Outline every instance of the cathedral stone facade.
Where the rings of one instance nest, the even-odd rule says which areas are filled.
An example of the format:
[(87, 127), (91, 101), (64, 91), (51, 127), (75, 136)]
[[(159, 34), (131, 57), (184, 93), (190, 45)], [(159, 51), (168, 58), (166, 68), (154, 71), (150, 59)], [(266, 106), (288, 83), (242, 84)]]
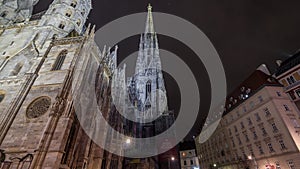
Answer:
[[(112, 65), (112, 51), (104, 49), (101, 53), (94, 40), (95, 27), (84, 27), (88, 15), (92, 7), (90, 0), (54, 0), (47, 11), (31, 16), (32, 8), (38, 2), (33, 0), (22, 1), (18, 0), (0, 0), (0, 151), (0, 169), (9, 169), (81, 169), (109, 168), (118, 169), (122, 168), (122, 158), (108, 152), (99, 147), (88, 137), (80, 126), (78, 118), (75, 114), (72, 88), (72, 84), (77, 82), (75, 76), (75, 67), (81, 67), (83, 71), (76, 77), (89, 73), (89, 58), (94, 57), (102, 60), (97, 73), (96, 82), (107, 85), (97, 85), (97, 92), (105, 92), (105, 97), (99, 97), (98, 101), (104, 103), (99, 107), (108, 121), (121, 120), (112, 118), (116, 110), (110, 108), (110, 90), (111, 78), (102, 76), (113, 73), (115, 69)], [(122, 126), (121, 122), (116, 123), (116, 128)]]
[[(154, 30), (151, 6), (149, 6), (145, 32), (141, 37), (139, 54), (136, 66), (136, 75), (126, 82), (125, 75), (125, 67), (117, 69), (117, 47), (100, 50), (94, 41), (95, 31), (95, 26), (84, 26), (92, 6), (90, 0), (53, 0), (47, 11), (32, 15), (32, 8), (39, 0), (0, 0), (0, 169), (84, 169), (159, 168), (170, 168), (170, 159), (178, 156), (175, 151), (159, 156), (142, 159), (125, 159), (105, 150), (96, 144), (88, 135), (81, 125), (83, 121), (94, 120), (95, 112), (86, 110), (82, 111), (75, 101), (77, 97), (88, 102), (90, 96), (80, 90), (84, 82), (95, 83), (96, 101), (99, 109), (105, 119), (117, 132), (106, 131), (105, 127), (97, 131), (105, 141), (105, 144), (111, 147), (117, 147), (116, 139), (122, 134), (135, 137), (149, 137), (159, 134), (171, 126), (174, 120), (174, 114), (167, 109), (166, 93), (159, 55), (158, 40)], [(120, 115), (124, 112), (138, 123), (133, 123)], [(92, 69), (95, 59), (97, 63), (97, 69)], [(144, 147), (132, 144), (139, 150)], [(119, 105), (112, 104), (113, 98), (115, 103), (119, 103)], [(126, 152), (121, 148), (116, 151)], [(154, 117), (157, 121), (151, 122)], [(156, 150), (142, 150), (146, 151), (158, 151)]]

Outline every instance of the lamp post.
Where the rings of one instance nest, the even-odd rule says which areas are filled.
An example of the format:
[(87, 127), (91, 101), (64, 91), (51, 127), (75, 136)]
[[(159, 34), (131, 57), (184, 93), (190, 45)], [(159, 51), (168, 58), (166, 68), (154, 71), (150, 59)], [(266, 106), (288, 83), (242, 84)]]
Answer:
[(172, 156), (171, 158), (168, 158), (168, 169), (171, 169), (171, 161), (175, 161), (175, 157)]
[(249, 155), (248, 158), (249, 160), (253, 160), (255, 168), (256, 169), (258, 169), (257, 162), (254, 156)]

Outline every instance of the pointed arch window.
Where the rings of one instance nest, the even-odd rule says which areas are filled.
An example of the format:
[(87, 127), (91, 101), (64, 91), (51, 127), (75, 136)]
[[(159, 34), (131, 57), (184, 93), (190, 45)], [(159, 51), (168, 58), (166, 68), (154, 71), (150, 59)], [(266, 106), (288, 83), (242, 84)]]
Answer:
[(65, 59), (68, 52), (67, 50), (63, 50), (58, 56), (51, 70), (53, 71), (58, 70), (60, 70), (63, 64)]
[(21, 62), (17, 64), (16, 64), (14, 69), (13, 70), (10, 75), (13, 76), (14, 76), (18, 75), (21, 70), (23, 66), (23, 63)]
[(81, 24), (81, 20), (78, 19), (77, 22), (76, 22), (79, 27)]
[(147, 81), (146, 86), (146, 98), (150, 97), (151, 99), (151, 81), (149, 81), (151, 80)]
[(0, 91), (0, 103), (4, 100), (5, 96), (5, 92), (4, 91)]
[(7, 15), (7, 11), (5, 11), (1, 13), (0, 16), (2, 17), (6, 17)]

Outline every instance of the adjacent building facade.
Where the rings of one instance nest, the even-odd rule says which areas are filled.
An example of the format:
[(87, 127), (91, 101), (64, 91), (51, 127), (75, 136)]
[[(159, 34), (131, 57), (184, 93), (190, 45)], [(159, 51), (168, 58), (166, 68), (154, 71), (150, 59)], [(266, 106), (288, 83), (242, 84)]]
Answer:
[(200, 168), (199, 164), (198, 155), (197, 157), (196, 150), (194, 149), (190, 149), (188, 150), (182, 150), (178, 153), (180, 153), (180, 159), (181, 169), (198, 169)]
[(296, 107), (290, 100), (289, 96), (285, 92), (282, 86), (264, 69), (259, 69), (252, 74), (232, 93), (227, 97), (224, 114), (219, 125), (216, 130), (212, 135), (205, 143), (201, 144), (196, 140), (197, 150), (200, 161), (200, 168), (206, 169), (207, 168), (242, 169), (240, 168), (261, 169), (291, 169), (300, 168), (300, 154), (299, 115), (299, 111)]

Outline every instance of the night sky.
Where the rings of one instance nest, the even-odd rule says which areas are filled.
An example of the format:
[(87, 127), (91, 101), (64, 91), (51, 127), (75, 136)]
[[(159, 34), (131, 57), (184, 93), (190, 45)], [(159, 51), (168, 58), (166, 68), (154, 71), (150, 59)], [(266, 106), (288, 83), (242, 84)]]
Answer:
[[(299, 0), (284, 1), (280, 0), (218, 0), (176, 0), (153, 0), (149, 1), (139, 0), (93, 0), (93, 9), (89, 17), (88, 22), (94, 24), (99, 28), (110, 22), (122, 16), (139, 12), (146, 12), (146, 8), (149, 2), (152, 4), (154, 12), (160, 12), (169, 13), (184, 18), (199, 27), (209, 38), (218, 52), (225, 68), (229, 93), (231, 91), (261, 64), (265, 63), (273, 72), (276, 68), (275, 60), (280, 59), (284, 60), (300, 48), (300, 14), (299, 10), (300, 2)], [(198, 121), (188, 138), (200, 132), (202, 122), (209, 107), (210, 95), (210, 86), (207, 74), (201, 62), (197, 60), (197, 56), (186, 46), (180, 42), (169, 37), (163, 36), (159, 36), (160, 48), (168, 50), (178, 55), (189, 65), (198, 81), (201, 97), (201, 106)], [(178, 110), (180, 105), (179, 94), (176, 84), (172, 78), (165, 74), (166, 85), (168, 92), (168, 100), (170, 109)], [(124, 40), (119, 45), (119, 54), (120, 60), (133, 52), (138, 50), (139, 36), (135, 36)], [(46, 10), (51, 2), (51, 0), (40, 0), (35, 9), (35, 13), (39, 11)]]

